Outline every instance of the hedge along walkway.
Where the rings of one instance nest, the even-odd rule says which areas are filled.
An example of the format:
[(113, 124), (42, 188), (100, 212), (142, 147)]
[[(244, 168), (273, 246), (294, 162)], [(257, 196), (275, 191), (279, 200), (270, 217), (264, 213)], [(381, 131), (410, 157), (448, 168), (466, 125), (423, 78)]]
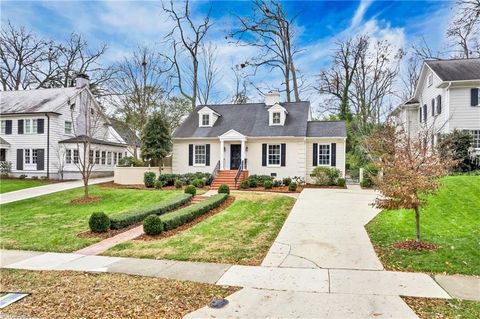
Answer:
[[(144, 234), (143, 229), (143, 224), (136, 227), (128, 230), (112, 237), (106, 239), (94, 244), (79, 250), (75, 252), (77, 254), (88, 255), (92, 256), (100, 254), (112, 247), (118, 244), (123, 243), (136, 238)], [(196, 204), (205, 200), (208, 199), (208, 196), (195, 196), (189, 203), (188, 205)]]

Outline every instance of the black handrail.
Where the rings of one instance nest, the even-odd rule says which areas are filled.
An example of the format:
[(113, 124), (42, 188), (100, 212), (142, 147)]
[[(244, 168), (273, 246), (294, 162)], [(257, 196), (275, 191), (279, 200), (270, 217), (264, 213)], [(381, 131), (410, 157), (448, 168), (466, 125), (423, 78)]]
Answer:
[(235, 187), (237, 187), (238, 180), (243, 170), (244, 162), (246, 160), (241, 160), (241, 162), (236, 174), (235, 179)]
[(211, 175), (212, 175), (212, 180), (215, 179), (215, 178), (218, 174), (218, 172), (220, 168), (220, 160), (219, 160), (216, 165)]

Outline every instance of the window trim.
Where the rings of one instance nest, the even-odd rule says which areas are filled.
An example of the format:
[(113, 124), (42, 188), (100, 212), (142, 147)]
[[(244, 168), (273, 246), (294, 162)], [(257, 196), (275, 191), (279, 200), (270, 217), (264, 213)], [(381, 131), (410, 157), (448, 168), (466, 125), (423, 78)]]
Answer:
[[(73, 126), (72, 123), (73, 125), (72, 121), (65, 121), (64, 124), (64, 134), (72, 134), (73, 130)], [(67, 123), (69, 123), (70, 127), (68, 133), (67, 130)]]
[[(331, 166), (332, 155), (331, 148), (331, 144), (327, 143), (318, 143), (317, 146), (317, 166), (323, 166), (327, 167)], [(328, 164), (321, 164), (320, 155), (321, 146), (327, 146), (328, 148)], [(321, 154), (324, 155), (326, 154)]]
[[(267, 144), (267, 155), (266, 153), (267, 159), (267, 167), (280, 167), (282, 162), (281, 145), (281, 143), (274, 143), (270, 144)], [(270, 146), (278, 146), (278, 164), (271, 164), (270, 161)], [(273, 154), (271, 155), (275, 155), (277, 154)]]
[[(193, 166), (206, 166), (206, 144), (194, 144), (193, 147)], [(204, 162), (202, 163), (197, 163), (196, 159), (197, 151), (197, 147), (202, 147), (203, 145), (204, 151), (204, 155), (203, 153), (204, 158)], [(197, 154), (200, 156), (203, 154)]]

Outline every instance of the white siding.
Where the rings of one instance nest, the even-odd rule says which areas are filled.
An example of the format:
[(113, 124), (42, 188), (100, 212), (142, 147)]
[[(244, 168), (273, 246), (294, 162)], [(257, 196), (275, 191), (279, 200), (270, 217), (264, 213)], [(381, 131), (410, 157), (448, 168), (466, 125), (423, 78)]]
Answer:
[(327, 144), (336, 143), (336, 163), (335, 168), (340, 169), (342, 177), (345, 177), (345, 167), (346, 157), (345, 153), (346, 149), (345, 139), (337, 138), (339, 139), (327, 138), (329, 139), (324, 138), (320, 138), (316, 139), (312, 138), (307, 140), (306, 147), (306, 171), (307, 181), (311, 181), (310, 176), (311, 173), (315, 167), (313, 164), (313, 143), (323, 144)]
[[(427, 122), (420, 123), (420, 127), (428, 129), (431, 131), (444, 133), (447, 131), (448, 111), (448, 100), (445, 91), (445, 89), (436, 87), (442, 83), (442, 81), (440, 78), (429, 69), (428, 68), (427, 74), (421, 88), (422, 88), (419, 98), (420, 108), (423, 108), (423, 104), (427, 106)], [(435, 108), (436, 106), (436, 99), (438, 95), (442, 95), (442, 112), (438, 115), (432, 116), (432, 99), (435, 99)], [(433, 84), (430, 86), (428, 86), (428, 75), (432, 73), (433, 75)], [(419, 118), (419, 114), (417, 112), (417, 118)]]
[(449, 114), (450, 118), (449, 130), (452, 131), (455, 129), (466, 129), (471, 130), (476, 129), (480, 129), (480, 107), (473, 107), (469, 105), (471, 104), (470, 97), (470, 87), (466, 88), (450, 88), (449, 92), (450, 100), (450, 110)]

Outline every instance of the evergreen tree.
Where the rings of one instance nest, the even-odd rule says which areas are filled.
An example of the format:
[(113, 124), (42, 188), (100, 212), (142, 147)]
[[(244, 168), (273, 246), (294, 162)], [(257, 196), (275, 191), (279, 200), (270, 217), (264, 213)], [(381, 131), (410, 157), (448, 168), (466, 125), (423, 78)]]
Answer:
[(170, 152), (172, 148), (171, 136), (170, 135), (169, 124), (163, 115), (159, 113), (155, 113), (149, 117), (142, 133), (142, 146), (141, 148), (142, 156), (145, 161), (150, 161), (154, 165), (162, 164), (161, 162)]

